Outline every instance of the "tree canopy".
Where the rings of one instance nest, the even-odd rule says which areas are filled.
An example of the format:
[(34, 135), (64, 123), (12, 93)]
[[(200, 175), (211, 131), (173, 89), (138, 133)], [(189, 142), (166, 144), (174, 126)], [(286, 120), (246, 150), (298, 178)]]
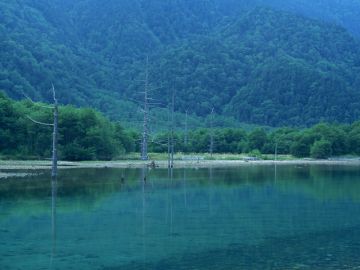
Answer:
[[(165, 108), (170, 99), (172, 88), (177, 92), (176, 111), (183, 114), (186, 110), (203, 119), (214, 106), (217, 115), (242, 122), (273, 126), (312, 126), (320, 121), (352, 123), (360, 117), (359, 75), (360, 55), (359, 30), (356, 26), (360, 14), (360, 4), (353, 0), (342, 1), (300, 0), (289, 1), (277, 0), (236, 1), (232, 0), (191, 1), (187, 0), (169, 1), (152, 0), (114, 1), (86, 0), (73, 1), (19, 0), (0, 2), (0, 88), (12, 98), (21, 99), (24, 93), (36, 100), (48, 101), (52, 98), (47, 88), (53, 82), (57, 87), (60, 101), (64, 104), (95, 107), (111, 118), (134, 125), (134, 120), (139, 118), (138, 106), (134, 101), (143, 87), (145, 56), (150, 56), (150, 82), (155, 89), (152, 96)], [(156, 112), (166, 118), (166, 110), (160, 110)]]
[[(59, 112), (59, 146), (60, 158), (66, 160), (109, 160), (127, 152), (135, 151), (135, 141), (132, 133), (123, 129), (119, 123), (111, 122), (101, 114), (91, 109), (80, 109), (70, 106), (61, 106)], [(43, 158), (51, 156), (52, 131), (50, 127), (34, 124), (29, 118), (46, 123), (52, 123), (52, 114), (51, 110), (36, 106), (31, 101), (13, 102), (0, 92), (0, 154), (21, 159), (28, 158)]]

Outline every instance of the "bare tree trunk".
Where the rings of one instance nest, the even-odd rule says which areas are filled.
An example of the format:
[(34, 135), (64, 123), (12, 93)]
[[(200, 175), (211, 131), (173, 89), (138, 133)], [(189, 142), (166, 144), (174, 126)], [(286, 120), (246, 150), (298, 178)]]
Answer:
[(184, 140), (185, 151), (186, 150), (187, 152), (188, 138), (188, 112), (186, 109), (185, 124)]
[(148, 116), (149, 112), (148, 99), (148, 95), (149, 81), (148, 83), (149, 75), (148, 66), (149, 62), (148, 57), (147, 57), (145, 77), (145, 81), (144, 98), (144, 112), (143, 129), (142, 142), (141, 159), (144, 160), (148, 160)]
[(33, 105), (44, 108), (53, 110), (53, 124), (37, 121), (33, 119), (29, 116), (27, 116), (27, 118), (36, 124), (46, 126), (52, 126), (53, 128), (52, 152), (52, 168), (51, 175), (53, 178), (57, 176), (57, 167), (58, 159), (57, 154), (58, 134), (58, 103), (55, 90), (54, 85), (52, 85), (52, 89), (54, 102), (53, 106), (44, 106), (36, 103), (32, 101), (29, 97), (24, 94), (32, 103)]
[(57, 101), (54, 87), (53, 85), (54, 104), (54, 115), (53, 132), (53, 136), (52, 163), (52, 177), (56, 177), (57, 175), (57, 168), (58, 158), (57, 153), (58, 133), (58, 101)]
[(168, 150), (167, 148), (168, 152), (168, 168), (172, 167), (171, 166), (171, 147), (170, 138), (171, 140), (170, 136), (171, 132), (170, 123), (170, 108), (168, 108), (168, 133), (167, 144)]
[(174, 116), (175, 98), (175, 92), (173, 89), (172, 98), (172, 104), (171, 121), (171, 168), (173, 168), (174, 164)]
[(210, 154), (211, 158), (213, 156), (214, 144), (214, 139), (213, 122), (214, 108), (212, 108), (210, 122)]

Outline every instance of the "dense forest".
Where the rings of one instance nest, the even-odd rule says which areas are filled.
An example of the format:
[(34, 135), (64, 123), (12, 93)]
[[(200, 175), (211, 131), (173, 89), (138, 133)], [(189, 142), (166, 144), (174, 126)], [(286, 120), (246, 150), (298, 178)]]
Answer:
[[(184, 144), (184, 134), (178, 133), (175, 137), (175, 150), (183, 152), (208, 153), (210, 148), (210, 139), (212, 133), (214, 140), (214, 153), (230, 153), (237, 154), (242, 153), (261, 158), (265, 154), (275, 154), (275, 149), (278, 154), (289, 155), (300, 158), (309, 157), (320, 159), (328, 158), (333, 156), (356, 155), (360, 155), (360, 122), (356, 122), (351, 125), (342, 125), (322, 123), (316, 125), (310, 128), (304, 129), (282, 128), (270, 131), (259, 128), (249, 131), (237, 128), (207, 129), (200, 129), (192, 131), (188, 134), (188, 143)], [(155, 137), (151, 146), (151, 151), (161, 153), (167, 151), (166, 141), (168, 136), (164, 133)], [(162, 146), (157, 142), (163, 142)]]
[(149, 56), (150, 84), (155, 90), (151, 93), (160, 108), (153, 109), (154, 121), (152, 128), (156, 131), (163, 129), (166, 124), (167, 110), (172, 91), (176, 92), (176, 110), (180, 117), (187, 110), (201, 127), (201, 118), (207, 117), (213, 107), (224, 123), (234, 126), (244, 123), (272, 126), (310, 126), (322, 121), (337, 123), (351, 123), (360, 118), (359, 72), (360, 66), (359, 20), (360, 4), (352, 0), (342, 1), (302, 0), (290, 1), (278, 0), (236, 1), (232, 0), (170, 1), (151, 0), (115, 1), (86, 0), (72, 1), (21, 0), (15, 1), (0, 0), (0, 88), (12, 98), (23, 99), (25, 94), (38, 101), (49, 101), (51, 97), (48, 90), (51, 81), (55, 84), (62, 103), (77, 106), (90, 106), (104, 113), (113, 120), (121, 120), (124, 126), (136, 126), (141, 117), (137, 101), (141, 100), (145, 67), (145, 57)]
[[(260, 128), (256, 128), (249, 131), (238, 128), (191, 129), (186, 135), (186, 141), (184, 132), (176, 131), (174, 138), (175, 152), (190, 153), (209, 153), (211, 135), (214, 140), (214, 153), (232, 153), (237, 154), (244, 153), (259, 157), (263, 154), (274, 154), (276, 148), (278, 154), (292, 155), (296, 157), (328, 158), (332, 156), (355, 155), (360, 155), (360, 121), (350, 125), (342, 125), (321, 123), (306, 129), (284, 128), (272, 130), (267, 130)], [(140, 146), (140, 133), (132, 130), (125, 129), (117, 122), (112, 122), (100, 113), (88, 108), (77, 109), (72, 106), (61, 106), (59, 113), (59, 146), (60, 158), (64, 160), (102, 160), (123, 159), (128, 153), (139, 152)], [(51, 128), (33, 123), (29, 118), (44, 122), (50, 123), (52, 117), (51, 110), (37, 106), (29, 100), (19, 101), (14, 101), (0, 93), (0, 158), (35, 159), (47, 158), (51, 156), (52, 133)], [(149, 150), (155, 153), (167, 153), (169, 132), (162, 132), (150, 137)]]
[[(130, 132), (126, 132), (119, 123), (111, 122), (105, 117), (92, 109), (87, 108), (77, 109), (72, 106), (62, 106), (59, 111), (59, 142), (60, 158), (66, 160), (108, 160), (126, 152), (135, 151), (136, 134)], [(52, 130), (47, 126), (39, 125), (31, 121), (31, 119), (45, 123), (52, 123), (52, 111), (42, 107), (34, 105), (31, 101), (27, 100), (19, 102), (15, 102), (6, 97), (4, 94), (0, 93), (0, 156), (4, 157), (21, 159), (38, 158), (47, 158), (51, 156)]]
[[(157, 79), (167, 89), (182, 89), (178, 94), (178, 105), (181, 110), (189, 109), (200, 115), (207, 115), (213, 105), (218, 113), (233, 116), (240, 121), (274, 126), (293, 125), (291, 126), (312, 125), (322, 120), (334, 122), (352, 122), (359, 117), (359, 97), (360, 80), (359, 73), (360, 63), (358, 42), (340, 28), (327, 26), (292, 15), (275, 12), (267, 9), (259, 9), (249, 13), (237, 21), (220, 29), (214, 35), (191, 40), (179, 47), (170, 49), (154, 60), (154, 68)], [(159, 90), (158, 97), (163, 93)]]

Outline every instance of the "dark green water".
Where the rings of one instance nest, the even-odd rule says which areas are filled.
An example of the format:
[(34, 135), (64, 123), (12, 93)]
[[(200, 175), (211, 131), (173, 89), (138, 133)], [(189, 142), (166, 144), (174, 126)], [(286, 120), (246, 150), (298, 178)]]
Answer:
[[(52, 184), (47, 174), (23, 179), (0, 180), (0, 270), (15, 269), (90, 269), (109, 270), (148, 269), (360, 269), (360, 167), (340, 166), (277, 166), (250, 166), (238, 168), (177, 169), (171, 174), (167, 170), (101, 169), (62, 171), (56, 183)], [(146, 174), (146, 183), (142, 180)]]

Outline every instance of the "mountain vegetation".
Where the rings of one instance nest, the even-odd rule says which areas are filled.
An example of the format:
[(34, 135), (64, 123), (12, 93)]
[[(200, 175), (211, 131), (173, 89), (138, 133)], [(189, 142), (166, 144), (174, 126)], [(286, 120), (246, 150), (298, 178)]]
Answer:
[(236, 1), (232, 0), (178, 0), (174, 1), (152, 0), (117, 1), (83, 0), (76, 1), (66, 0), (26, 0), (8, 1), (0, 0), (0, 88), (12, 98), (23, 99), (25, 94), (39, 101), (48, 101), (51, 97), (48, 89), (52, 81), (55, 85), (62, 103), (77, 106), (91, 106), (103, 112), (113, 120), (120, 120), (127, 126), (136, 126), (141, 117), (137, 101), (141, 101), (146, 55), (150, 60), (150, 80), (153, 90), (151, 94), (160, 107), (152, 110), (156, 125), (165, 127), (167, 115), (167, 107), (173, 91), (176, 92), (176, 110), (180, 115), (188, 111), (199, 127), (213, 107), (223, 121), (233, 126), (242, 123), (272, 126), (311, 126), (321, 121), (351, 123), (359, 119), (360, 113), (360, 65), (359, 20), (360, 4), (353, 0), (340, 1), (302, 0), (287, 1), (277, 0)]
[[(135, 134), (124, 130), (120, 124), (111, 122), (99, 113), (91, 109), (85, 108), (81, 109), (77, 109), (72, 106), (61, 106), (59, 113), (59, 142), (60, 158), (64, 160), (108, 160), (126, 152), (135, 151)], [(45, 123), (52, 123), (52, 111), (38, 106), (27, 100), (19, 102), (15, 102), (0, 93), (0, 153), (4, 158), (8, 157), (20, 159), (39, 158), (46, 158), (51, 156), (52, 133), (51, 128), (34, 123), (29, 118)]]
[[(266, 9), (258, 9), (247, 14), (237, 21), (221, 29), (212, 36), (202, 37), (166, 51), (154, 63), (156, 78), (167, 89), (182, 89), (178, 94), (179, 98), (178, 105), (181, 110), (190, 109), (200, 116), (208, 114), (210, 108), (215, 107), (219, 114), (232, 115), (240, 121), (275, 126), (293, 125), (291, 126), (312, 125), (322, 120), (337, 122), (352, 122), (358, 118), (359, 97), (359, 48), (357, 40), (353, 39), (344, 29), (320, 24), (303, 18)], [(159, 89), (158, 98), (163, 93)]]
[[(185, 139), (185, 132), (175, 132), (174, 139), (175, 152), (192, 153), (209, 153), (211, 135), (214, 140), (214, 153), (232, 153), (237, 154), (244, 153), (261, 157), (262, 154), (274, 154), (275, 150), (279, 154), (285, 154), (300, 157), (327, 158), (332, 156), (355, 155), (360, 155), (360, 120), (350, 125), (343, 125), (322, 123), (306, 129), (290, 128), (284, 128), (273, 130), (265, 130), (260, 127), (249, 131), (239, 128), (194, 129), (188, 132)], [(69, 105), (60, 107), (59, 114), (59, 152), (61, 160), (101, 160), (122, 159), (127, 153), (139, 152), (140, 146), (140, 133), (124, 128), (117, 122), (112, 122), (98, 112), (87, 108), (77, 109)], [(0, 93), (0, 158), (35, 159), (47, 158), (51, 156), (52, 132), (51, 128), (33, 123), (29, 118), (48, 123), (52, 120), (51, 111), (36, 105), (28, 100), (20, 101), (14, 101)], [(150, 138), (149, 151), (156, 153), (167, 153), (169, 132), (161, 132)]]

